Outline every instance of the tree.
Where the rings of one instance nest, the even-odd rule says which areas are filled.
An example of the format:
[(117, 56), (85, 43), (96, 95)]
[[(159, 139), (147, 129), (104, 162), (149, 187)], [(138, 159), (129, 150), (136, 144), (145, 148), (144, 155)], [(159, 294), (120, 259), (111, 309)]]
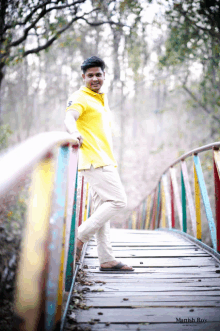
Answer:
[[(197, 106), (204, 111), (216, 121), (220, 122), (220, 116), (218, 115), (220, 104), (220, 71), (219, 67), (220, 63), (220, 4), (218, 0), (181, 0), (177, 2), (173, 2), (166, 12), (166, 18), (169, 24), (169, 33), (166, 45), (166, 50), (165, 55), (160, 58), (161, 65), (167, 67), (171, 70), (185, 72), (182, 76), (182, 86)], [(201, 72), (199, 82), (192, 78), (190, 71), (195, 63), (200, 64)]]
[[(0, 86), (4, 75), (4, 69), (7, 64), (20, 62), (23, 57), (25, 57), (30, 54), (37, 53), (46, 49), (53, 44), (54, 41), (75, 22), (79, 20), (85, 20), (89, 25), (96, 26), (106, 23), (113, 24), (118, 24), (112, 20), (99, 22), (95, 21), (88, 21), (91, 17), (91, 13), (100, 9), (99, 3), (95, 1), (83, 0), (40, 0), (36, 1), (32, 0), (2, 0), (0, 10)], [(118, 0), (114, 0), (110, 2), (115, 2)]]

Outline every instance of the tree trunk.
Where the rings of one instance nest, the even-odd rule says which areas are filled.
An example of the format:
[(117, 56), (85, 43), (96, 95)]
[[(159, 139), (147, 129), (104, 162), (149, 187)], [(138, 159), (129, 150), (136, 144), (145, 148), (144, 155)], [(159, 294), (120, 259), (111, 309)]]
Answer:
[(2, 112), (2, 84), (4, 76), (5, 66), (2, 62), (0, 65), (0, 127), (3, 123)]

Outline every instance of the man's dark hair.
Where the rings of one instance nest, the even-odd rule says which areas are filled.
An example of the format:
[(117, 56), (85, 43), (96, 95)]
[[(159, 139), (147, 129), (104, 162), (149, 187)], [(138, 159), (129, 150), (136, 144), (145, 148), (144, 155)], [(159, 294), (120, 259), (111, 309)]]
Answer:
[(96, 56), (93, 56), (88, 58), (82, 63), (81, 68), (81, 69), (85, 75), (86, 70), (90, 68), (96, 67), (100, 67), (102, 70), (103, 72), (105, 68), (105, 62), (100, 58)]

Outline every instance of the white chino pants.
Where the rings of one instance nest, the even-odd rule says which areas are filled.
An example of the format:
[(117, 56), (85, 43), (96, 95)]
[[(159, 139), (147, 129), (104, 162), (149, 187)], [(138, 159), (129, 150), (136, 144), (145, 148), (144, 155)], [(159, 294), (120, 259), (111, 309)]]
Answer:
[(127, 200), (126, 195), (116, 168), (113, 166), (107, 166), (96, 168), (91, 167), (90, 169), (81, 171), (87, 181), (92, 189), (93, 193), (94, 204), (95, 210), (91, 216), (86, 221), (82, 223), (78, 229), (78, 239), (85, 243), (95, 234), (96, 234), (98, 256), (100, 264), (107, 262), (114, 261), (114, 257), (110, 239), (110, 218), (126, 207)]

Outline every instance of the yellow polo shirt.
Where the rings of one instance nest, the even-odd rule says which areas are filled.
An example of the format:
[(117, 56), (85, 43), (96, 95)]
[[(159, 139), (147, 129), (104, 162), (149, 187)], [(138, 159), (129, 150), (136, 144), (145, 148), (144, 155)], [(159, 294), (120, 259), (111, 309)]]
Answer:
[(78, 170), (89, 169), (92, 164), (94, 168), (109, 165), (117, 166), (117, 164), (113, 154), (110, 112), (105, 94), (99, 94), (86, 87), (81, 87), (80, 89), (72, 94), (68, 100), (66, 111), (73, 110), (78, 111), (80, 115), (76, 123), (78, 130), (84, 138), (83, 143), (80, 149), (79, 161)]

